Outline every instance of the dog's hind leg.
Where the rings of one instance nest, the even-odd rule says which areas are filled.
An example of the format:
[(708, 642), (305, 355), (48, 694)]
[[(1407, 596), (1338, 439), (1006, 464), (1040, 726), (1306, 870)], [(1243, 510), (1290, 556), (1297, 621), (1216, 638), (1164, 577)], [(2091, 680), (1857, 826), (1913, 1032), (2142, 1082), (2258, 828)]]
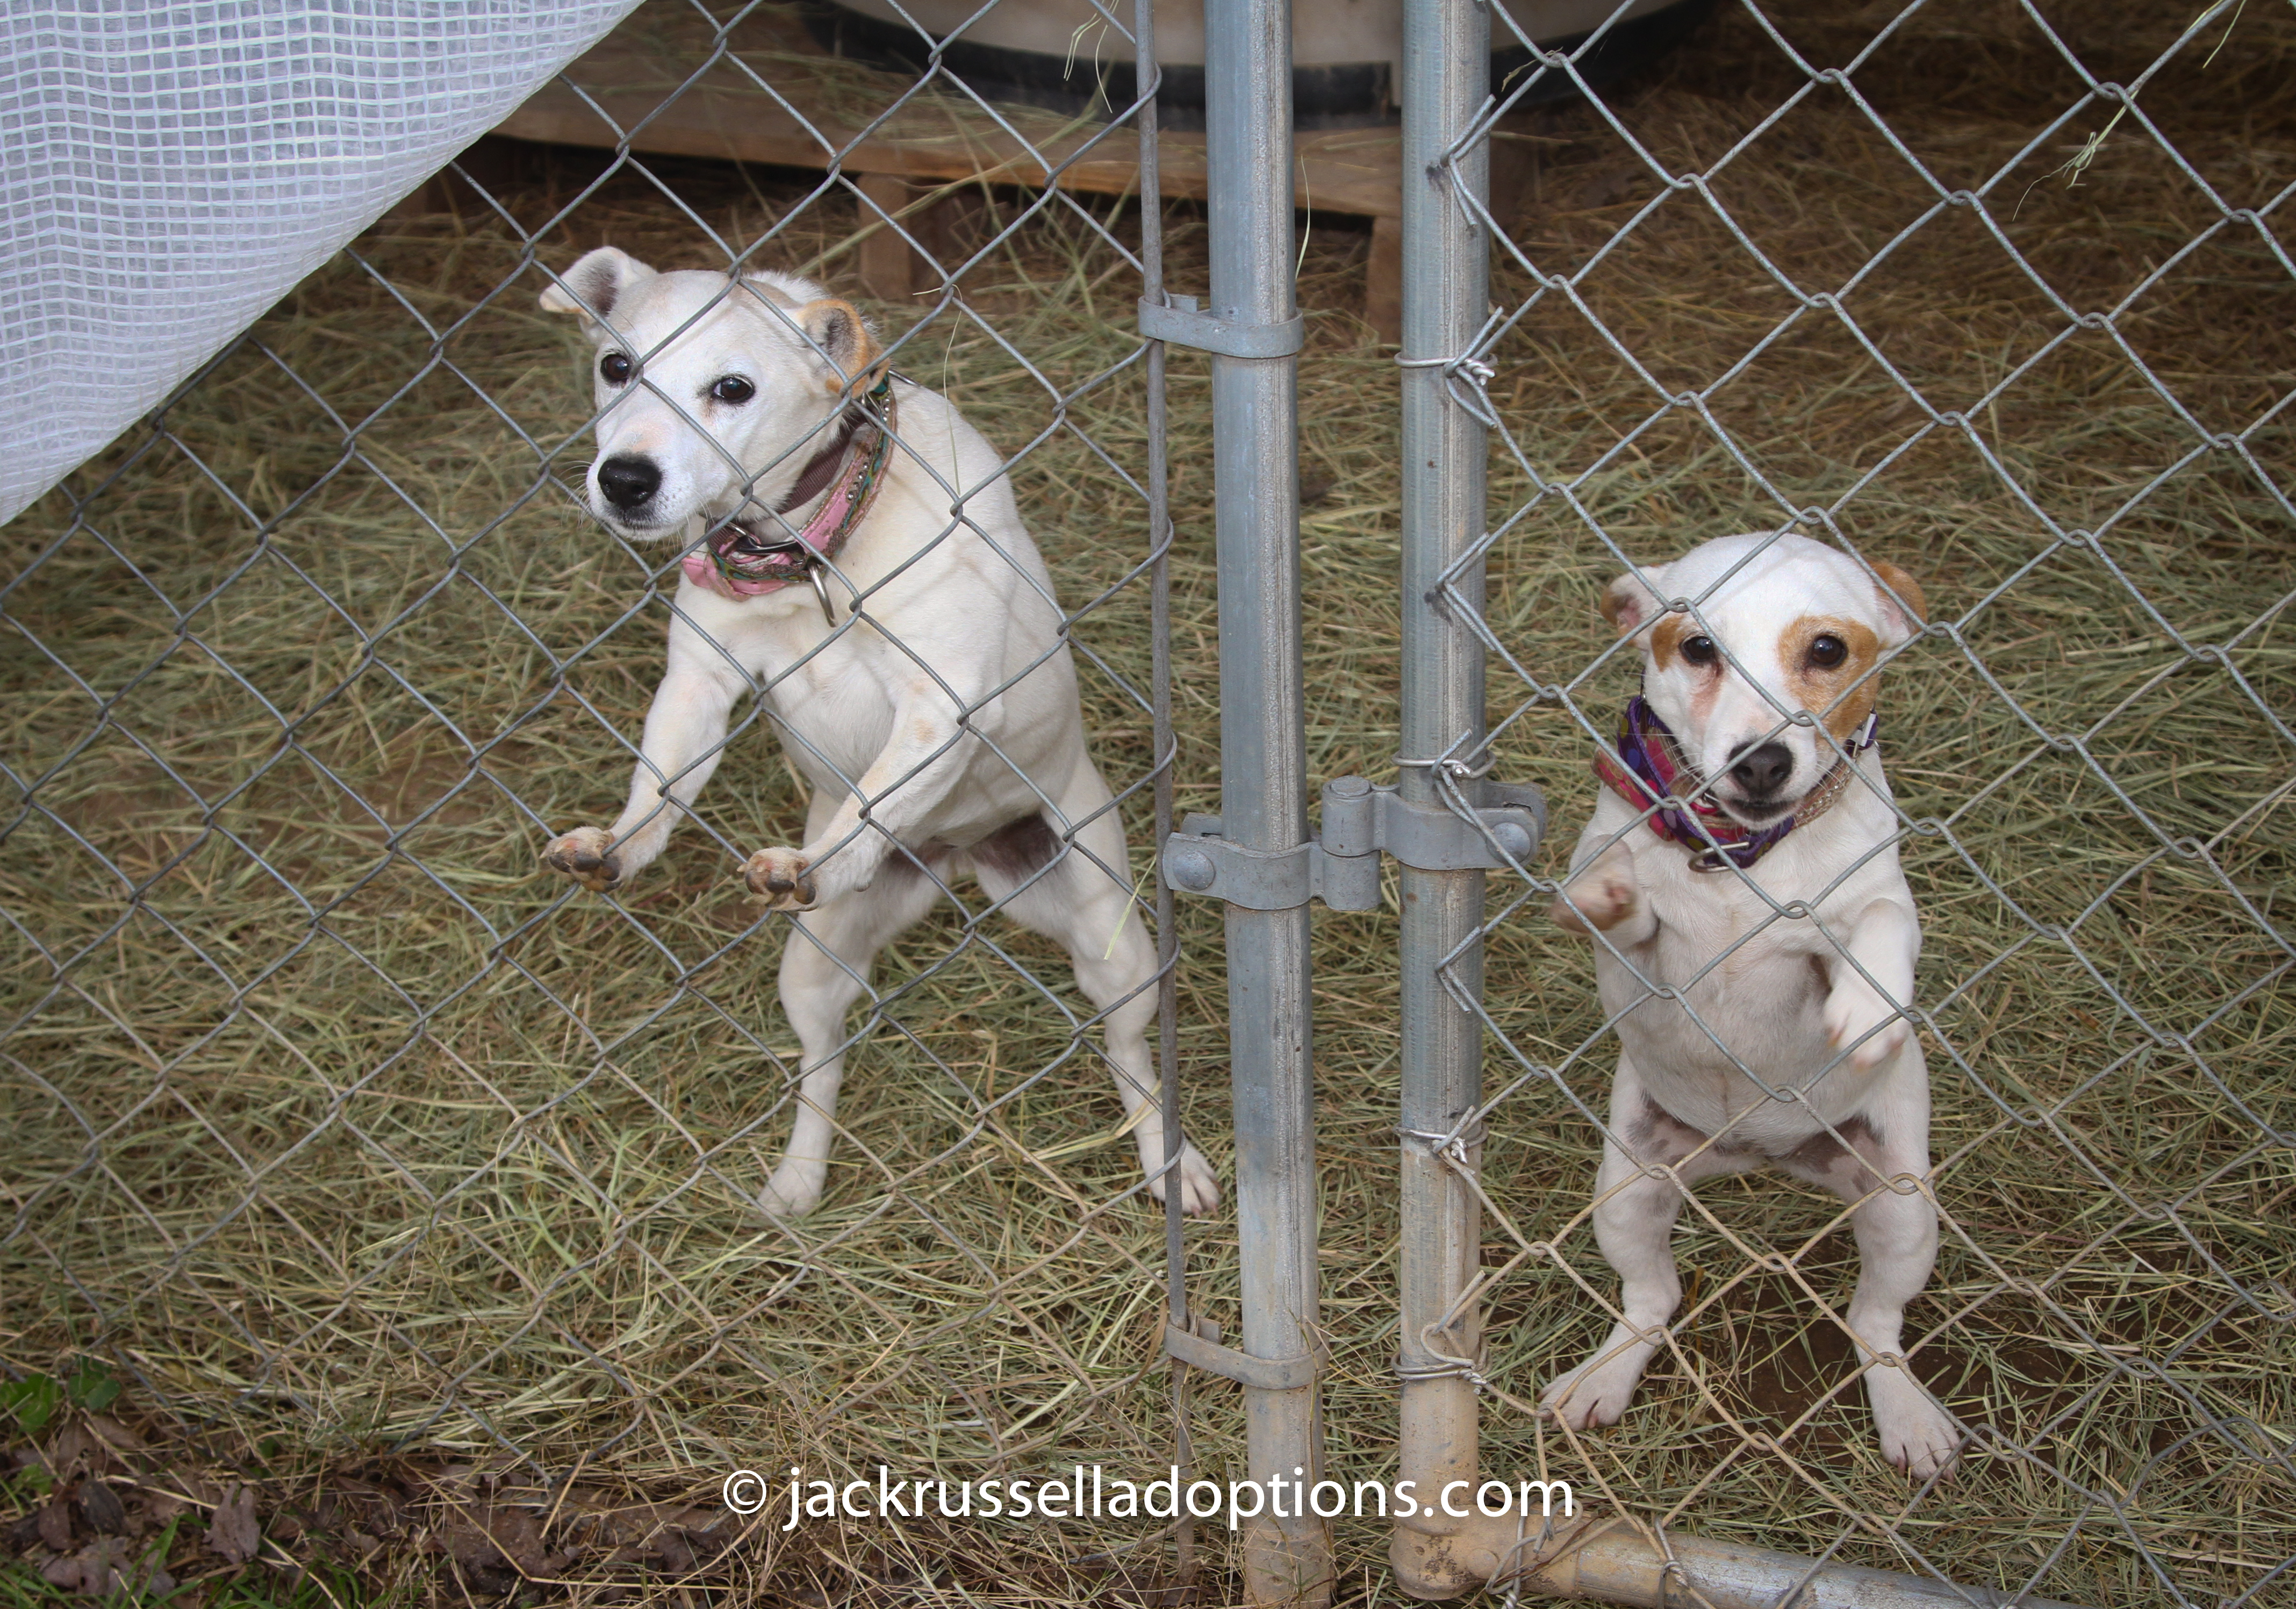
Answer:
[(1185, 1213), (1209, 1213), (1220, 1200), (1217, 1176), (1198, 1149), (1182, 1138), (1169, 1181), (1166, 1176), (1165, 1133), (1146, 1032), (1156, 1009), (1155, 956), (1126, 883), (1118, 880), (1128, 865), (1122, 835), (1103, 786), (1063, 802), (1083, 824), (1067, 851), (1042, 817), (1030, 817), (974, 847), (970, 857), (984, 891), (1018, 923), (1060, 941), (1069, 952), (1078, 987), (1102, 1014), (1106, 1055), (1152, 1194), (1160, 1202), (1176, 1181)]
[(1950, 1468), (1956, 1457), (1963, 1433), (1913, 1374), (1903, 1356), (1901, 1334), (1905, 1307), (1922, 1291), (1931, 1271), (1938, 1244), (1937, 1211), (1923, 1184), (1929, 1173), (1926, 1076), (1917, 1045), (1902, 1047), (1871, 1119), (1853, 1117), (1836, 1127), (1851, 1149), (1824, 1135), (1786, 1160), (1790, 1170), (1824, 1185), (1853, 1203), (1852, 1224), (1860, 1258), (1860, 1273), (1846, 1318), (1862, 1366), (1878, 1438), (1888, 1461), (1922, 1480)]
[(850, 1007), (867, 989), (874, 957), (883, 945), (922, 917), (942, 895), (941, 883), (898, 852), (886, 860), (871, 889), (840, 896), (792, 918), (779, 971), (782, 1006), (802, 1047), (802, 1073), (789, 1148), (761, 1194), (760, 1204), (770, 1215), (793, 1217), (811, 1211), (822, 1196), (835, 1133), (835, 1110), (847, 1046), (846, 1019)]
[(1539, 1399), (1542, 1411), (1577, 1428), (1615, 1423), (1621, 1416), (1680, 1300), (1681, 1289), (1669, 1240), (1687, 1186), (1707, 1178), (1759, 1166), (1760, 1157), (1707, 1143), (1706, 1137), (1677, 1122), (1649, 1099), (1631, 1063), (1622, 1052), (1613, 1090), (1611, 1110), (1592, 1214), (1599, 1247), (1622, 1283), (1620, 1314), (1608, 1336), (1585, 1361), (1547, 1386)]

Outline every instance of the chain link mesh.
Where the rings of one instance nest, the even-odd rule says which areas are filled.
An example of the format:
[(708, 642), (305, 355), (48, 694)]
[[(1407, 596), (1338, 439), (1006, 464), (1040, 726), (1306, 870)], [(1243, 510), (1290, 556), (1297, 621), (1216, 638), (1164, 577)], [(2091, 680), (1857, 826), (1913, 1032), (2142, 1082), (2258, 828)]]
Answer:
[[(1546, 786), (1558, 826), (1545, 866), (1492, 882), (1484, 1016), (1496, 1044), (1481, 1109), (1486, 1252), (1472, 1301), (1484, 1303), (1484, 1465), (1582, 1472), (1595, 1505), (1708, 1536), (2083, 1604), (2284, 1602), (2296, 1565), (2289, 1220), (2292, 1174), (2285, 831), (2292, 776), (2284, 615), (2292, 593), (2296, 265), (2289, 254), (2291, 18), (2234, 5), (2095, 9), (1919, 0), (1906, 6), (1726, 6), (1659, 92), (1595, 94), (1565, 111), (1516, 111), (1574, 60), (1543, 52), (1454, 150), (1494, 137), (1498, 253), (1490, 323), (1447, 366), (1454, 397), (1493, 428), (1493, 482), (1488, 604), (1449, 592), (1492, 652), (1495, 774)], [(1879, 702), (1904, 864), (1925, 930), (1913, 1018), (1929, 1063), (1939, 1260), (1905, 1332), (1914, 1375), (1972, 1434), (1956, 1476), (1909, 1482), (1877, 1449), (1845, 1314), (1857, 1265), (1845, 1202), (1774, 1172), (1709, 1180), (1685, 1207), (1670, 1240), (1685, 1295), (1621, 1423), (1578, 1432), (1537, 1416), (1539, 1391), (1591, 1352), (1620, 1313), (1619, 1285), (1592, 1233), (1597, 1152), (1607, 1137), (1616, 1041), (1595, 998), (1589, 946), (1546, 915), (1599, 789), (1587, 762), (1611, 744), (1641, 665), (1590, 607), (1611, 578), (1738, 531), (1808, 537), (1911, 572), (1928, 593), (1929, 627), (1887, 661)], [(1722, 968), (1805, 914), (1773, 907), (1710, 960)]]
[[(596, 148), (590, 160), (490, 144), (386, 222), (8, 531), (14, 644), (1, 1063), (14, 1122), (1, 1256), (9, 1362), (112, 1357), (157, 1399), (254, 1428), (700, 1490), (726, 1464), (1052, 1470), (1078, 1460), (1160, 1470), (1161, 1230), (1110, 1096), (1100, 1014), (1057, 947), (961, 887), (880, 957), (839, 1109), (837, 1162), (823, 1209), (792, 1224), (754, 1211), (797, 1104), (798, 1056), (767, 965), (792, 925), (758, 915), (733, 874), (759, 845), (791, 842), (805, 813), (767, 721), (745, 709), (725, 762), (661, 862), (606, 899), (568, 891), (535, 868), (554, 834), (604, 822), (660, 674), (675, 556), (603, 532), (580, 504), (590, 350), (533, 307), (548, 274), (605, 242), (656, 265), (867, 276), (894, 359), (1008, 453), (1082, 681), (1088, 744), (1144, 868), (1155, 771), (1142, 349), (1119, 328), (1142, 282), (1131, 221), (1095, 165), (1129, 159), (1117, 123), (979, 94), (937, 60), (914, 75), (824, 58), (796, 12), (660, 0), (529, 109), (532, 135)], [(1946, 0), (1848, 12), (1727, 7), (1656, 78), (1546, 106), (1574, 59), (1536, 53), (1461, 147), (1490, 135), (1498, 303), (1453, 393), (1494, 426), (1492, 772), (1541, 784), (1574, 831), (1634, 657), (1589, 607), (1611, 576), (1730, 531), (1800, 532), (1915, 573), (1930, 628), (1890, 661), (1882, 699), (1902, 849), (1926, 947), (1915, 1004), (1932, 1081), (1939, 1266), (1907, 1326), (1914, 1372), (1976, 1437), (1950, 1487), (1882, 1463), (1841, 1315), (1856, 1263), (1841, 1203), (1775, 1176), (1712, 1182), (1684, 1210), (1685, 1297), (1634, 1404), (1616, 1427), (1566, 1432), (1531, 1410), (1617, 1316), (1589, 1224), (1611, 1070), (1588, 949), (1546, 909), (1570, 831), (1529, 877), (1494, 879), (1480, 1006), (1498, 1050), (1484, 1107), (1420, 1137), (1475, 1178), (1487, 1219), (1484, 1464), (1578, 1482), (1581, 1496), (1664, 1527), (2087, 1603), (2269, 1603), (2296, 1569), (2289, 1429), (2288, 686), (2292, 147), (2286, 12), (2061, 14)], [(1334, 1467), (1383, 1474), (1390, 932), (1372, 918), (1322, 915)], [(1367, 421), (1368, 352), (1324, 353), (1306, 378), (1315, 766), (1376, 768), (1390, 645), (1365, 628), (1388, 560), (1387, 427)], [(1139, 1527), (998, 1531), (1013, 1580)], [(735, 166), (685, 160), (769, 125), (790, 143)], [(1208, 978), (1186, 989), (1183, 1037), (1217, 1039)], [(1204, 1440), (1240, 1444), (1232, 1403), (1207, 1392)], [(1206, 1080), (1189, 1132), (1216, 1141), (1221, 1091)], [(1127, 53), (1121, 17), (1078, 60)]]
[[(773, 960), (807, 932), (746, 899), (738, 870), (758, 847), (801, 841), (807, 795), (759, 700), (737, 709), (718, 776), (657, 864), (604, 898), (537, 867), (554, 834), (613, 819), (662, 662), (679, 553), (617, 538), (586, 512), (591, 347), (535, 300), (586, 249), (611, 243), (659, 267), (797, 271), (862, 301), (900, 374), (946, 394), (995, 445), (1054, 579), (1058, 635), (1000, 672), (963, 718), (1037, 668), (1074, 661), (1086, 739), (1115, 802), (1063, 817), (1061, 776), (1027, 778), (1072, 864), (1108, 814), (1129, 841), (1102, 870), (1144, 924), (1155, 782), (1146, 379), (1129, 312), (1142, 285), (1138, 206), (1119, 184), (1069, 185), (1075, 165), (1134, 161), (1126, 108), (1059, 113), (988, 100), (932, 58), (913, 78), (827, 56), (795, 7), (651, 2), (526, 111), (593, 154), (489, 142), (300, 287), (139, 427), (12, 526), (4, 618), (12, 638), (4, 1024), (9, 1361), (33, 1369), (81, 1347), (110, 1356), (160, 1403), (336, 1446), (417, 1445), (704, 1493), (734, 1465), (820, 1476), (1046, 1474), (1079, 1461), (1160, 1472), (1172, 1445), (1160, 1353), (1164, 1228), (1113, 1090), (1103, 1020), (1154, 1000), (1152, 970), (1095, 1003), (1076, 987), (1071, 965), (1118, 952), (1116, 928), (1066, 946), (1027, 927), (968, 882), (887, 948), (846, 1028), (849, 1067), (822, 1209), (772, 1223), (756, 1203), (800, 1105), (800, 1055), (775, 991)], [(782, 119), (793, 139), (779, 167), (698, 161), (696, 128)], [(1011, 1569), (1087, 1549), (1090, 1525), (991, 1538)], [(828, 584), (850, 629), (894, 630), (841, 572)], [(1125, 21), (1100, 10), (1081, 66), (1131, 51)], [(1108, 1539), (1158, 1553), (1156, 1527), (1129, 1523)], [(927, 546), (981, 531), (963, 511)]]

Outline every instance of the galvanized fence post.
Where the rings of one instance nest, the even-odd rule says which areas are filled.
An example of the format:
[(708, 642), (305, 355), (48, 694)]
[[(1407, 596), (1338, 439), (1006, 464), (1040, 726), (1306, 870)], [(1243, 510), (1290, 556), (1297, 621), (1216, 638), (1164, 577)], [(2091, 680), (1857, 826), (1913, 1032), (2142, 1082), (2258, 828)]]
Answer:
[[(1154, 834), (1159, 847), (1173, 831), (1177, 745), (1172, 719), (1170, 664), (1170, 552), (1174, 533), (1169, 509), (1165, 342), (1152, 338), (1144, 346), (1146, 452), (1144, 483), (1152, 557), (1150, 571)], [(1177, 974), (1179, 941), (1175, 891), (1160, 874), (1155, 889), (1158, 979), (1158, 1097), (1164, 1131), (1167, 1324), (1184, 1334), (1195, 1332), (1188, 1298), (1183, 1193), (1174, 1186), (1183, 1146), (1178, 1068)], [(1150, 306), (1166, 303), (1157, 94), (1160, 74), (1155, 53), (1154, 0), (1134, 0), (1135, 79), (1141, 99), (1136, 116), (1140, 176), (1142, 302)], [(1173, 1459), (1177, 1480), (1193, 1483), (1188, 1366), (1176, 1355), (1168, 1359), (1173, 1418)], [(1173, 1530), (1175, 1572), (1183, 1585), (1193, 1581), (1196, 1569), (1193, 1517), (1177, 1504)]]
[[(1488, 142), (1454, 154), (1452, 144), (1474, 120), (1488, 95), (1490, 15), (1480, 0), (1406, 0), (1404, 7), (1401, 587), (1402, 672), (1398, 792), (1407, 803), (1439, 809), (1462, 781), (1471, 791), (1483, 763), (1483, 647), (1471, 628), (1483, 599), (1482, 562), (1457, 562), (1484, 533), (1486, 431), (1451, 396), (1450, 362), (1472, 343), (1488, 302), (1488, 250), (1480, 203), (1488, 189)], [(1481, 1102), (1481, 1026), (1476, 1016), (1447, 995), (1444, 974), (1479, 997), (1485, 873), (1480, 869), (1434, 871), (1398, 866), (1401, 910), (1400, 1408), (1398, 1475), (1426, 1494), (1479, 1478), (1475, 1391), (1459, 1360), (1474, 1359), (1480, 1330), (1475, 1311), (1452, 1312), (1478, 1261), (1480, 1215), (1469, 1183), (1444, 1153), (1471, 1170), (1479, 1162), (1480, 1130), (1460, 1130)], [(1390, 1553), (1399, 1586), (1417, 1596), (1444, 1597), (1481, 1580), (1455, 1556), (1460, 1522), (1434, 1511), (1399, 1518)]]
[[(1221, 201), (1210, 215), (1210, 304), (1197, 342), (1211, 349), (1222, 719), (1222, 833), (1244, 851), (1292, 852), (1308, 841), (1298, 542), (1296, 368), (1300, 324), (1294, 303), (1290, 0), (1207, 0), (1206, 121), (1210, 192)], [(1320, 1604), (1329, 1597), (1329, 1530), (1293, 1499), (1320, 1475), (1320, 1416), (1316, 1361), (1318, 1313), (1308, 907), (1304, 898), (1287, 908), (1226, 910), (1242, 1294), (1242, 1351), (1285, 1367), (1246, 1379), (1249, 1479), (1281, 1500), (1243, 1525), (1245, 1580), (1254, 1602)]]

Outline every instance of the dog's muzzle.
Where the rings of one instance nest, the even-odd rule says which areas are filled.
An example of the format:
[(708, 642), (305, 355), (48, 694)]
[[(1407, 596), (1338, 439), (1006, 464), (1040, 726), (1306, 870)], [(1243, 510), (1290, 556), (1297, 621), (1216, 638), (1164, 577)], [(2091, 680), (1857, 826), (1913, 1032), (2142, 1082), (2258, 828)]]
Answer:
[(599, 463), (594, 475), (599, 493), (616, 512), (626, 516), (635, 514), (652, 501), (660, 488), (663, 478), (660, 466), (649, 458), (627, 455), (610, 457)]
[(1741, 800), (1723, 801), (1757, 816), (1766, 817), (1790, 809), (1796, 801), (1784, 799), (1780, 792), (1791, 779), (1795, 767), (1794, 757), (1786, 745), (1774, 741), (1742, 748), (1733, 755), (1727, 776), (1742, 792)]
[(1628, 701), (1613, 751), (1594, 756), (1595, 776), (1644, 817), (1653, 834), (1690, 850), (1693, 871), (1716, 872), (1729, 865), (1746, 869), (1791, 831), (1831, 809), (1856, 771), (1849, 759), (1876, 743), (1879, 712), (1870, 713), (1863, 725), (1842, 746), (1844, 753), (1813, 788), (1767, 825), (1751, 825), (1729, 814), (1676, 751), (1670, 732), (1639, 693)]

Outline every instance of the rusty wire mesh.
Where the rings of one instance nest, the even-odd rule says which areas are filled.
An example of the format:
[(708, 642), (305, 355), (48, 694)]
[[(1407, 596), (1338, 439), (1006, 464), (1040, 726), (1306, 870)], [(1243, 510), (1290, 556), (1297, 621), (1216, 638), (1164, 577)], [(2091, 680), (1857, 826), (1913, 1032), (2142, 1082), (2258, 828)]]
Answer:
[[(1612, 95), (1531, 122), (1497, 103), (1460, 144), (1495, 131), (1496, 307), (1478, 344), (1449, 365), (1453, 392), (1494, 430), (1488, 603), (1451, 593), (1490, 644), (1495, 774), (1546, 786), (1558, 830), (1535, 875), (1493, 879), (1484, 1012), (1496, 1045), (1480, 1111), (1486, 1211), (1484, 1465), (1568, 1473), (1593, 1499), (1652, 1525), (2083, 1604), (2285, 1602), (2296, 1568), (2292, 1171), (2286, 816), (2295, 751), (2284, 618), (2296, 582), (2296, 266), (2287, 247), (2296, 32), (2286, 12), (1920, 1), (1906, 6), (1726, 6), (1664, 93)], [(1591, 1232), (1597, 1150), (1645, 1143), (1608, 1104), (1617, 1042), (1595, 999), (1588, 942), (1557, 933), (1546, 915), (1598, 792), (1587, 763), (1612, 743), (1641, 660), (1593, 611), (1611, 577), (1740, 531), (1808, 537), (1911, 572), (1928, 594), (1928, 628), (1887, 661), (1878, 699), (1904, 865), (1925, 930), (1912, 1017), (1928, 1063), (1939, 1260), (1905, 1332), (1915, 1375), (1972, 1436), (1952, 1479), (1907, 1481), (1877, 1449), (1844, 1314), (1857, 1265), (1844, 1202), (1773, 1172), (1706, 1182), (1670, 1236), (1685, 1293), (1621, 1423), (1568, 1432), (1536, 1415), (1540, 1389), (1591, 1353), (1619, 1314), (1619, 1285)], [(1808, 914), (1771, 905), (1705, 964), (1725, 968)], [(1542, 55), (1511, 94), (1574, 68)]]

